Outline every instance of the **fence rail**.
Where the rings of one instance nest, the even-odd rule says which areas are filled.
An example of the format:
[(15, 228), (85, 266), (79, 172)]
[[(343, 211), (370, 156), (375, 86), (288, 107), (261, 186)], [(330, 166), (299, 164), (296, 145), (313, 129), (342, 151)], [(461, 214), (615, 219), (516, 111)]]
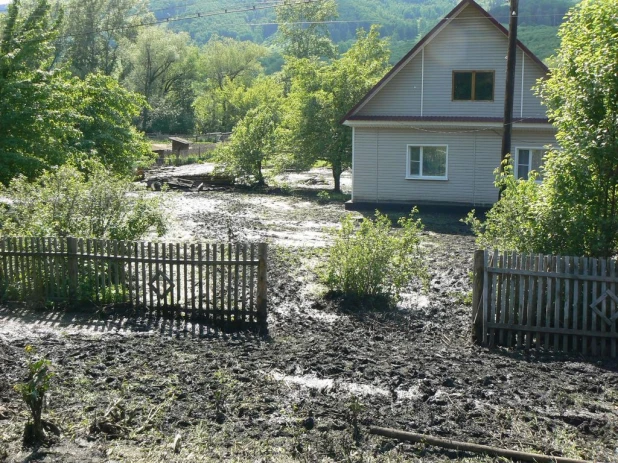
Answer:
[(543, 348), (558, 351), (575, 351), (585, 354), (618, 356), (618, 297), (617, 292), (618, 278), (615, 259), (520, 254), (477, 251), (475, 258), (473, 302), (473, 320), (477, 342), (492, 346), (496, 345)]
[(253, 323), (265, 328), (267, 313), (267, 244), (204, 244), (136, 242), (65, 238), (0, 238), (0, 300), (32, 302), (41, 304), (54, 303), (77, 304), (91, 302), (98, 305), (123, 304), (160, 310), (172, 310), (186, 319), (209, 321), (242, 326)]

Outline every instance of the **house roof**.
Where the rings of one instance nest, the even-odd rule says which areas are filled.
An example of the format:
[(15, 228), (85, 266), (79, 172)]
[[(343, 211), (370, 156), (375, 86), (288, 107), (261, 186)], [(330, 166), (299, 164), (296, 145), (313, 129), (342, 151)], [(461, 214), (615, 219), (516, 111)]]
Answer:
[[(385, 75), (344, 117), (339, 121), (342, 123), (353, 118), (353, 114), (365, 104), (369, 100), (395, 75), (431, 40), (456, 16), (468, 6), (475, 8), (485, 17), (501, 32), (508, 37), (508, 30), (484, 9), (474, 0), (463, 0), (452, 10), (428, 33), (398, 62)], [(549, 69), (537, 56), (524, 45), (521, 41), (517, 40), (517, 46), (547, 74)]]
[(189, 145), (192, 143), (190, 141), (179, 137), (173, 137), (171, 136), (167, 138), (170, 140)]

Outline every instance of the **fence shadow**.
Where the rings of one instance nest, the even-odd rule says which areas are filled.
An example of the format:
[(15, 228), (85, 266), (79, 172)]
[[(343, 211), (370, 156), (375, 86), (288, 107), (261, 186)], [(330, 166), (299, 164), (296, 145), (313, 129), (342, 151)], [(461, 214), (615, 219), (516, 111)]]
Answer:
[(34, 333), (44, 334), (53, 330), (73, 334), (117, 334), (134, 335), (142, 333), (158, 334), (166, 336), (180, 338), (185, 337), (253, 339), (257, 337), (268, 338), (268, 330), (257, 323), (246, 323), (232, 326), (224, 321), (181, 317), (173, 310), (161, 310), (139, 307), (119, 306), (102, 308), (92, 307), (83, 307), (67, 310), (57, 309), (51, 310), (33, 309), (21, 304), (0, 305), (0, 325), (5, 333), (12, 331), (23, 334), (24, 330)]

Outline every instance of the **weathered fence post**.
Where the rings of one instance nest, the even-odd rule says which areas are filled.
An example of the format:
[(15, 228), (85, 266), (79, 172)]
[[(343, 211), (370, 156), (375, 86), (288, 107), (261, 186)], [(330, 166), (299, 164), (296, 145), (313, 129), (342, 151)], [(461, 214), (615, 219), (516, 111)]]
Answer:
[(472, 306), (472, 323), (473, 327), (472, 332), (472, 338), (473, 342), (480, 344), (482, 340), (483, 321), (482, 300), (484, 276), (484, 250), (476, 250), (474, 254), (473, 281)]
[(260, 327), (260, 331), (264, 333), (267, 331), (267, 243), (260, 243), (258, 246), (258, 264), (257, 287), (257, 310)]
[(73, 237), (67, 237), (67, 260), (68, 266), (69, 300), (73, 305), (77, 300), (78, 276), (78, 256), (77, 252), (78, 246), (78, 239)]

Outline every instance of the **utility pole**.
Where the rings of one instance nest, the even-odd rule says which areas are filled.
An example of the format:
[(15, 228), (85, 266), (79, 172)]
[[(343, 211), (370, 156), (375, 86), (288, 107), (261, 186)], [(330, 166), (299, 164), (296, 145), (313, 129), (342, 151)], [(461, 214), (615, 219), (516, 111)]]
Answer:
[[(518, 6), (519, 0), (510, 0), (510, 13), (508, 37), (507, 67), (506, 76), (506, 85), (504, 111), (503, 130), (501, 157), (501, 161), (504, 161), (507, 155), (511, 153), (512, 126), (513, 122), (513, 114), (515, 79), (517, 47)], [(501, 163), (501, 170), (503, 168)]]

